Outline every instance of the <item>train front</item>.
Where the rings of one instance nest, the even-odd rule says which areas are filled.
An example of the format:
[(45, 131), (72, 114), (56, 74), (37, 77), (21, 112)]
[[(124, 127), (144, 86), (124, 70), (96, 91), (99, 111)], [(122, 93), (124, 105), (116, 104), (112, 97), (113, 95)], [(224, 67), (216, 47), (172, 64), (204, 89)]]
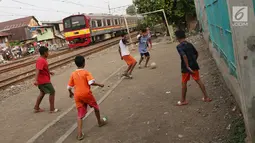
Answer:
[(64, 32), (65, 37), (68, 42), (68, 44), (69, 48), (73, 48), (82, 47), (89, 45), (91, 41), (90, 28), (89, 23), (89, 19), (84, 15), (73, 15), (68, 17), (63, 20), (64, 26)]

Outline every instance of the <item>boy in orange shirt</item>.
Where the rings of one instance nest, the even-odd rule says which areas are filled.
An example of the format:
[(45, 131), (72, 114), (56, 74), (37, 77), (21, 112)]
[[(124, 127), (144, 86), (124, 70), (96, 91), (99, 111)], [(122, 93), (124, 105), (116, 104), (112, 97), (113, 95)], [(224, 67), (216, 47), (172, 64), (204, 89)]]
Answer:
[[(98, 123), (99, 127), (105, 126), (106, 122), (106, 118), (102, 118), (101, 120), (100, 116), (99, 107), (94, 97), (90, 88), (91, 84), (93, 86), (105, 87), (104, 86), (103, 84), (96, 83), (94, 78), (92, 76), (88, 71), (84, 69), (85, 65), (85, 58), (82, 56), (76, 56), (75, 59), (75, 64), (77, 65), (78, 69), (72, 73), (68, 84), (68, 89), (70, 94), (70, 98), (74, 97), (78, 114), (77, 125), (78, 123), (78, 134), (77, 138), (78, 140), (82, 140), (84, 138), (84, 134), (82, 132), (82, 120), (85, 116), (87, 112), (87, 108), (88, 104), (91, 108), (94, 108), (95, 113)], [(74, 88), (74, 93), (72, 92), (72, 88)]]

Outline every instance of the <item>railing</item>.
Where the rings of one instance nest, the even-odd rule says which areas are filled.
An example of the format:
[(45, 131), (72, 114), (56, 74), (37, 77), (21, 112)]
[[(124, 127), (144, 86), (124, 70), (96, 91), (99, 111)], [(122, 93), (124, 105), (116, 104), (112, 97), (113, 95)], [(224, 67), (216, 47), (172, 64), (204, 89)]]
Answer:
[(233, 45), (231, 28), (230, 23), (230, 19), (228, 11), (228, 6), (226, 1), (224, 0), (204, 0), (205, 2), (205, 10), (207, 15), (209, 34), (210, 32), (210, 38), (214, 46), (221, 55), (221, 56), (224, 60), (228, 66), (231, 74), (235, 76), (236, 76), (236, 65), (234, 53)]

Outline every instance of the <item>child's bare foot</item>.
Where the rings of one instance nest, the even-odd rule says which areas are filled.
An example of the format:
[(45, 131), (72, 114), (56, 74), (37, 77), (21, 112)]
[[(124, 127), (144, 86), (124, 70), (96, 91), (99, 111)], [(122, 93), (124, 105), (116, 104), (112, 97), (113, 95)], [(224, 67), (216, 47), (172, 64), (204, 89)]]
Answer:
[(131, 74), (130, 73), (127, 77), (130, 79), (132, 79), (133, 78)]
[(121, 75), (127, 77), (128, 75), (128, 73), (124, 73)]
[(141, 69), (141, 65), (138, 65), (138, 68)]
[(99, 127), (101, 127), (107, 124), (107, 120), (109, 120), (105, 117), (103, 118), (102, 118), (99, 124)]
[(186, 101), (178, 101), (177, 104), (177, 106), (184, 106), (188, 104), (188, 102)]
[(211, 102), (213, 100), (208, 97), (205, 98), (205, 97), (201, 99), (205, 102)]
[(81, 141), (82, 140), (84, 139), (84, 134), (83, 132), (81, 136), (77, 136), (77, 140)]
[(37, 113), (44, 112), (44, 110), (39, 108), (40, 109), (34, 109), (34, 113)]
[(49, 112), (51, 113), (56, 113), (60, 111), (59, 109), (55, 109), (52, 111)]

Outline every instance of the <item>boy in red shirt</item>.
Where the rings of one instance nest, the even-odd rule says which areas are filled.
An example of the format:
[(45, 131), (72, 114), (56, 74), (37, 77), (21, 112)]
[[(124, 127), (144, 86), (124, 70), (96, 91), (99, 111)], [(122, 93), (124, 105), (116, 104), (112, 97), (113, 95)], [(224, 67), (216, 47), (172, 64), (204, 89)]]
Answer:
[(50, 113), (55, 113), (59, 111), (58, 109), (55, 109), (54, 105), (55, 95), (55, 91), (53, 86), (51, 83), (50, 79), (50, 75), (54, 75), (54, 73), (53, 72), (49, 72), (47, 58), (49, 54), (48, 53), (48, 48), (47, 48), (43, 46), (39, 48), (40, 57), (37, 59), (36, 64), (36, 72), (34, 85), (38, 86), (39, 90), (40, 90), (40, 94), (37, 99), (34, 109), (35, 114), (36, 113), (45, 111), (39, 107), (42, 100), (45, 95), (46, 94), (50, 94), (49, 98), (50, 106)]
[[(90, 88), (91, 84), (93, 86), (105, 87), (104, 86), (103, 84), (96, 83), (94, 78), (92, 76), (88, 71), (84, 69), (85, 65), (85, 58), (82, 56), (76, 56), (75, 59), (75, 64), (77, 65), (78, 69), (72, 73), (68, 84), (68, 89), (70, 94), (70, 98), (74, 97), (75, 102), (78, 113), (78, 117), (77, 121), (78, 127), (78, 134), (77, 138), (78, 140), (82, 140), (84, 138), (84, 134), (82, 132), (82, 124), (83, 120), (82, 120), (85, 116), (87, 112), (87, 108), (88, 104), (91, 108), (94, 108), (95, 113), (98, 123), (99, 127), (105, 126), (106, 122), (106, 118), (101, 119), (98, 105), (95, 98), (94, 97)], [(74, 88), (74, 93), (73, 95), (72, 88)]]

